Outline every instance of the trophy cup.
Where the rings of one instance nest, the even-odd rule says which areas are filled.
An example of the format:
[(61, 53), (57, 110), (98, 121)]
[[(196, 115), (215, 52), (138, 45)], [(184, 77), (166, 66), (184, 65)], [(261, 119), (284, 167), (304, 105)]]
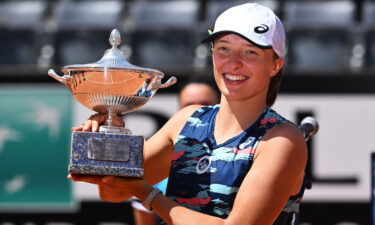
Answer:
[(86, 107), (98, 113), (104, 113), (108, 115), (107, 124), (100, 127), (99, 132), (73, 132), (72, 137), (70, 161), (68, 171), (71, 173), (101, 175), (111, 175), (129, 177), (143, 177), (143, 172), (142, 164), (143, 160), (143, 144), (144, 140), (143, 136), (133, 135), (130, 130), (124, 127), (117, 127), (112, 125), (112, 116), (123, 114), (136, 110), (146, 103), (155, 93), (160, 88), (165, 88), (171, 86), (176, 82), (176, 78), (172, 77), (162, 85), (161, 80), (164, 76), (162, 72), (153, 69), (138, 67), (127, 62), (122, 53), (118, 48), (121, 42), (121, 35), (115, 28), (110, 35), (109, 41), (112, 46), (112, 48), (105, 51), (104, 55), (99, 61), (89, 64), (79, 64), (66, 66), (62, 68), (64, 75), (60, 77), (52, 68), (48, 72), (49, 75), (66, 86), (76, 100)]

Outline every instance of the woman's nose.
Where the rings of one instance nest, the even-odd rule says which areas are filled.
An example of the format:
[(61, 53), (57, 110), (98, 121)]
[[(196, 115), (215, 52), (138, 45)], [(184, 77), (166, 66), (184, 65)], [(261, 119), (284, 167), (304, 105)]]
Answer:
[(233, 69), (237, 69), (242, 67), (243, 65), (243, 61), (241, 60), (243, 60), (241, 56), (238, 52), (236, 52), (232, 54), (228, 61), (228, 63), (232, 70)]

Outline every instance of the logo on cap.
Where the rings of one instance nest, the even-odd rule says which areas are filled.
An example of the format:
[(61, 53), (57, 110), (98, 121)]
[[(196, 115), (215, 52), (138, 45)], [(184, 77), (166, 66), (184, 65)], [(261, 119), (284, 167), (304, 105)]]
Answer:
[(269, 27), (267, 25), (263, 24), (261, 24), (261, 25), (254, 28), (254, 32), (258, 33), (259, 34), (267, 32), (269, 29)]

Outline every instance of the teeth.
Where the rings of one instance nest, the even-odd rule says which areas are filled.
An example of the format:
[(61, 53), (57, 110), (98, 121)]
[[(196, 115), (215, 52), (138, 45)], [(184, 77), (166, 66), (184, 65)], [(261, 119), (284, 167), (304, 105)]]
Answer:
[(239, 75), (234, 75), (226, 74), (223, 76), (227, 79), (234, 81), (245, 80), (246, 78), (245, 76)]

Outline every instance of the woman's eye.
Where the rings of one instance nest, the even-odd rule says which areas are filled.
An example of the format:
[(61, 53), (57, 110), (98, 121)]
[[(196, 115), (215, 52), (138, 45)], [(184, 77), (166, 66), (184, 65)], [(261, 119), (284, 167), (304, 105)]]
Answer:
[(219, 47), (218, 50), (222, 52), (224, 51), (228, 51), (229, 49), (225, 47)]
[(244, 52), (248, 55), (257, 54), (257, 52), (253, 50), (247, 50)]

